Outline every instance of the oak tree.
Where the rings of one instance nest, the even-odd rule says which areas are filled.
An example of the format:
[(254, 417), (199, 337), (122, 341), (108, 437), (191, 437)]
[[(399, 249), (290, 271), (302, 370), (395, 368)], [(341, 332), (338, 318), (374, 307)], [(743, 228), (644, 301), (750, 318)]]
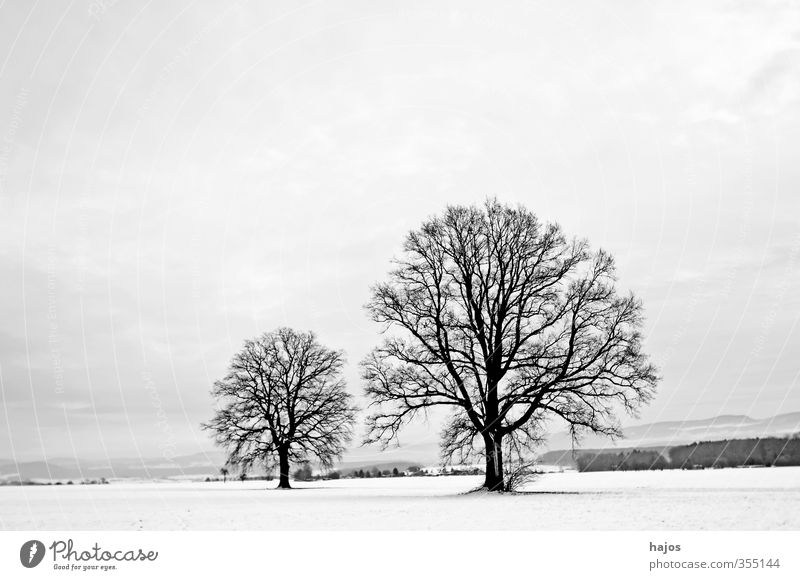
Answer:
[(611, 435), (620, 435), (616, 414), (621, 408), (632, 414), (652, 397), (658, 380), (656, 369), (642, 350), (642, 303), (633, 295), (617, 291), (614, 261), (604, 250), (592, 250), (586, 240), (568, 239), (557, 224), (544, 224), (525, 207), (511, 207), (490, 199), (481, 206), (452, 206), (409, 233), (387, 281), (374, 285), (367, 308), (373, 320), (383, 325), (387, 338), (362, 361), (362, 373), (371, 407), (366, 441), (387, 443), (396, 439), (400, 428), (419, 413), (437, 406), (452, 411), (443, 432), (442, 449), (445, 460), (479, 454), (485, 458), (485, 489), (504, 490), (504, 454), (525, 455), (542, 439), (542, 426), (549, 417), (558, 417), (567, 422), (575, 438), (584, 430)]
[(289, 328), (281, 328), (245, 342), (243, 349), (233, 357), (226, 377), (213, 384), (212, 395), (219, 401), (215, 417), (203, 427), (214, 432), (215, 441), (229, 452), (229, 464), (239, 464), (245, 469), (258, 462), (270, 466), (277, 464), (279, 472), (279, 488), (289, 488), (290, 462), (300, 463), (314, 458), (327, 468), (341, 455), (351, 438), (356, 411), (342, 376), (344, 353), (321, 346), (312, 332), (298, 332)]

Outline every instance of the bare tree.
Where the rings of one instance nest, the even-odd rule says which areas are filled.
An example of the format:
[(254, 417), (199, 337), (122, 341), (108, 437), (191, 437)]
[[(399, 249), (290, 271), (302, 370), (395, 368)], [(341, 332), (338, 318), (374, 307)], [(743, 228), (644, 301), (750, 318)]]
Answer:
[(592, 251), (584, 240), (568, 240), (556, 224), (543, 225), (530, 211), (489, 200), (482, 206), (449, 206), (442, 216), (432, 218), (406, 237), (402, 258), (396, 259), (388, 281), (374, 286), (367, 308), (375, 322), (382, 323), (388, 336), (361, 364), (371, 408), (365, 442), (389, 442), (396, 439), (399, 428), (420, 412), (439, 405), (453, 411), (443, 433), (442, 449), (445, 460), (479, 454), (485, 457), (486, 471), (484, 486), (490, 490), (504, 490), (503, 452), (522, 455), (541, 440), (543, 422), (549, 417), (559, 417), (569, 424), (574, 438), (585, 430), (614, 436), (621, 434), (614, 414), (620, 407), (631, 414), (652, 397), (659, 377), (641, 349), (642, 304), (631, 294), (619, 295), (615, 288), (616, 277), (613, 258), (602, 250)]
[(229, 470), (227, 467), (223, 467), (219, 469), (220, 473), (223, 477), (223, 482), (226, 482), (227, 478), (228, 473), (229, 475)]
[(346, 443), (351, 439), (356, 410), (341, 375), (344, 358), (343, 352), (326, 348), (318, 343), (313, 333), (300, 333), (289, 328), (281, 328), (244, 343), (243, 349), (233, 357), (228, 374), (214, 385), (212, 393), (219, 403), (215, 416), (204, 428), (214, 431), (216, 442), (229, 451), (229, 463), (241, 465), (243, 470), (255, 463), (273, 465), (276, 459), (279, 471), (279, 488), (289, 488), (290, 462), (300, 462), (315, 458), (327, 467), (344, 451)]

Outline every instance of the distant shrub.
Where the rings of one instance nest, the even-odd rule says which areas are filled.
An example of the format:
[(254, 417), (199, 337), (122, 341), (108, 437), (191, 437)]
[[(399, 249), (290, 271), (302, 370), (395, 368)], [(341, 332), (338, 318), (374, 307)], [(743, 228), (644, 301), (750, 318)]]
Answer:
[(294, 472), (293, 476), (295, 480), (300, 481), (308, 481), (312, 480), (313, 476), (312, 471), (310, 466), (307, 462)]

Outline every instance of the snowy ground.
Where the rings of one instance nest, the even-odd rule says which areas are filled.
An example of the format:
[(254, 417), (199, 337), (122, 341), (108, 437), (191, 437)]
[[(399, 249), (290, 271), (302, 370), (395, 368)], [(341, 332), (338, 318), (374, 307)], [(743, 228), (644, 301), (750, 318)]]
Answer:
[(109, 485), (0, 487), (0, 530), (108, 530), (331, 529), (370, 530), (374, 529), (511, 530), (561, 529), (566, 530), (759, 530), (800, 529), (800, 467), (648, 472), (549, 473), (541, 476), (521, 494), (466, 494), (482, 481), (478, 476), (345, 480), (298, 484), (294, 491), (269, 490), (276, 482), (180, 483), (114, 483)]

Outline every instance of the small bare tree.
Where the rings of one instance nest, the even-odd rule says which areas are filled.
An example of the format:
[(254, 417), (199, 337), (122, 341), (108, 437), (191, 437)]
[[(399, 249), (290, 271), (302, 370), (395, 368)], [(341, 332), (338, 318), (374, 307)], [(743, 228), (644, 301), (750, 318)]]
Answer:
[(583, 429), (611, 435), (620, 434), (614, 412), (620, 407), (631, 413), (651, 398), (659, 377), (641, 349), (642, 305), (636, 297), (616, 293), (614, 259), (602, 250), (593, 252), (585, 241), (566, 239), (558, 225), (544, 225), (530, 211), (489, 200), (481, 207), (452, 206), (408, 235), (388, 282), (375, 285), (367, 308), (375, 322), (382, 323), (389, 335), (361, 364), (373, 413), (369, 416), (367, 442), (394, 441), (401, 426), (421, 411), (436, 406), (454, 409), (442, 435), (444, 458), (480, 454), (485, 457), (487, 490), (505, 490), (503, 453), (515, 453), (521, 459), (542, 437), (541, 427), (548, 416), (558, 416), (569, 424), (575, 437)]
[(246, 469), (256, 462), (270, 466), (277, 462), (279, 473), (279, 488), (290, 488), (289, 477), (290, 463), (306, 461), (314, 457), (325, 466), (330, 466), (335, 458), (341, 455), (351, 438), (356, 411), (341, 375), (344, 358), (343, 352), (326, 348), (318, 343), (313, 333), (300, 333), (289, 328), (282, 328), (245, 342), (243, 349), (233, 357), (228, 374), (214, 384), (212, 394), (218, 401), (218, 408), (213, 419), (202, 427), (214, 432), (216, 442), (229, 451), (229, 464), (237, 464)]

